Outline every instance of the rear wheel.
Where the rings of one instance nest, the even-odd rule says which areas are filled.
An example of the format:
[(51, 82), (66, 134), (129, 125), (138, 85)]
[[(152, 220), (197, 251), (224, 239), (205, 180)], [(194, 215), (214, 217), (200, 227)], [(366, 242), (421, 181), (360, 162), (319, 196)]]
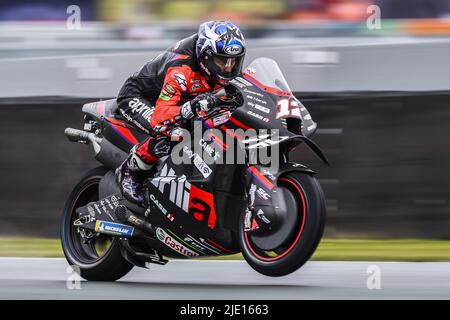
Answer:
[(309, 174), (302, 172), (288, 172), (278, 178), (277, 186), (286, 194), (286, 205), (289, 209), (290, 221), (294, 222), (294, 226), (281, 244), (269, 251), (258, 246), (260, 235), (256, 236), (252, 235), (252, 231), (245, 231), (244, 225), (245, 213), (241, 217), (239, 225), (239, 240), (243, 256), (253, 269), (267, 276), (283, 276), (292, 273), (301, 267), (312, 255), (316, 249), (321, 239), (323, 234), (326, 216), (326, 212), (323, 192), (317, 180)]
[[(94, 281), (114, 281), (126, 275), (134, 266), (122, 257), (120, 249), (120, 245), (117, 238), (102, 235), (88, 234), (74, 225), (73, 222), (79, 218), (75, 210), (79, 207), (83, 206), (91, 202), (99, 200), (99, 183), (102, 178), (109, 170), (104, 167), (97, 167), (86, 174), (75, 187), (66, 202), (61, 221), (61, 239), (63, 251), (68, 263), (72, 266), (76, 266), (75, 271), (79, 271), (80, 274), (84, 279)], [(88, 242), (86, 238), (90, 238)]]

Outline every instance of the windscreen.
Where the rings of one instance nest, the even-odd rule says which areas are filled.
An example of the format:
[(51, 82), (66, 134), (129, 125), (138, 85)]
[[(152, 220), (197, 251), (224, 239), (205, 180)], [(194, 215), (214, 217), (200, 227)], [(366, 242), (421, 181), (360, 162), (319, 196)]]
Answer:
[(262, 57), (255, 60), (246, 68), (245, 73), (248, 79), (254, 82), (264, 90), (278, 98), (276, 102), (277, 107), (276, 118), (279, 119), (295, 118), (301, 120), (300, 126), (300, 130), (303, 135), (308, 136), (316, 131), (317, 125), (312, 119), (308, 111), (304, 106), (293, 94), (277, 63), (273, 59)]
[(275, 61), (269, 58), (262, 57), (255, 60), (246, 68), (245, 73), (251, 77), (255, 79), (263, 85), (267, 87), (278, 89), (286, 93), (291, 93), (291, 90), (278, 65)]

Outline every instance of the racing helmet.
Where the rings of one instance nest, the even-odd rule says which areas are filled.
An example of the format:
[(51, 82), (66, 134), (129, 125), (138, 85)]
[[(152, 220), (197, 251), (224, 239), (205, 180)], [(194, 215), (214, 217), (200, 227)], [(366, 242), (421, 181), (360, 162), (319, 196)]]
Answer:
[(246, 50), (245, 49), (244, 38), (238, 27), (231, 23), (226, 21), (208, 21), (200, 25), (198, 33), (198, 38), (196, 44), (196, 54), (201, 69), (206, 76), (220, 84), (225, 84), (232, 79), (241, 73)]

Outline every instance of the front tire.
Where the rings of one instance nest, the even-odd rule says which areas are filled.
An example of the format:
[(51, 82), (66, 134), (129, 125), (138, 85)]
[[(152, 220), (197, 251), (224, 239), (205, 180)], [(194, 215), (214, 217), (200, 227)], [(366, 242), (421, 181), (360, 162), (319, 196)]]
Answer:
[(294, 196), (293, 199), (297, 199), (296, 203), (292, 203), (291, 208), (297, 215), (295, 231), (292, 236), (280, 247), (270, 252), (259, 249), (256, 244), (252, 242), (251, 232), (244, 231), (245, 212), (241, 217), (239, 224), (239, 240), (243, 256), (252, 268), (262, 274), (274, 277), (283, 276), (291, 273), (295, 271), (308, 261), (316, 249), (322, 237), (324, 229), (326, 216), (326, 210), (323, 192), (317, 180), (311, 175), (307, 173), (294, 171), (286, 173), (278, 178), (278, 187), (285, 188)]
[[(60, 225), (61, 229), (60, 233), (63, 252), (69, 265), (76, 266), (75, 271), (79, 272), (80, 276), (87, 280), (94, 281), (114, 281), (119, 279), (128, 273), (133, 268), (132, 264), (125, 260), (121, 254), (118, 238), (110, 237), (104, 235), (96, 236), (93, 244), (85, 244), (77, 228), (73, 226), (73, 221), (77, 219), (78, 215), (75, 211), (78, 207), (83, 206), (90, 202), (99, 200), (99, 183), (102, 177), (110, 170), (104, 167), (97, 167), (86, 174), (73, 189), (66, 202), (63, 212)], [(104, 246), (106, 243), (107, 247), (103, 251), (98, 249), (100, 245)]]

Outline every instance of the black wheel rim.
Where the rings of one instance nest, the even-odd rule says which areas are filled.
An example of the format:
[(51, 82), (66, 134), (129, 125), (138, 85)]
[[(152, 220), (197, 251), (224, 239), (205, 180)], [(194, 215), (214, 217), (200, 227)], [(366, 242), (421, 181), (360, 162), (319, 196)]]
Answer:
[(69, 213), (70, 217), (66, 225), (68, 238), (67, 242), (70, 248), (71, 255), (80, 264), (89, 265), (97, 263), (105, 257), (113, 244), (113, 238), (105, 235), (97, 235), (92, 238), (92, 242), (86, 244), (77, 227), (74, 226), (74, 221), (79, 218), (77, 213), (75, 212), (76, 208), (83, 206), (91, 202), (99, 200), (98, 191), (98, 187), (101, 177), (93, 177), (84, 184), (75, 197)]
[(289, 178), (279, 178), (279, 185), (285, 187), (292, 192), (300, 199), (299, 204), (297, 209), (299, 217), (296, 229), (296, 233), (291, 237), (281, 246), (271, 251), (266, 251), (262, 250), (256, 246), (251, 239), (251, 237), (248, 232), (242, 230), (241, 232), (244, 232), (244, 240), (248, 249), (253, 256), (258, 259), (267, 262), (271, 262), (280, 260), (290, 253), (300, 240), (301, 236), (303, 232), (307, 214), (307, 205), (305, 193), (297, 182)]

